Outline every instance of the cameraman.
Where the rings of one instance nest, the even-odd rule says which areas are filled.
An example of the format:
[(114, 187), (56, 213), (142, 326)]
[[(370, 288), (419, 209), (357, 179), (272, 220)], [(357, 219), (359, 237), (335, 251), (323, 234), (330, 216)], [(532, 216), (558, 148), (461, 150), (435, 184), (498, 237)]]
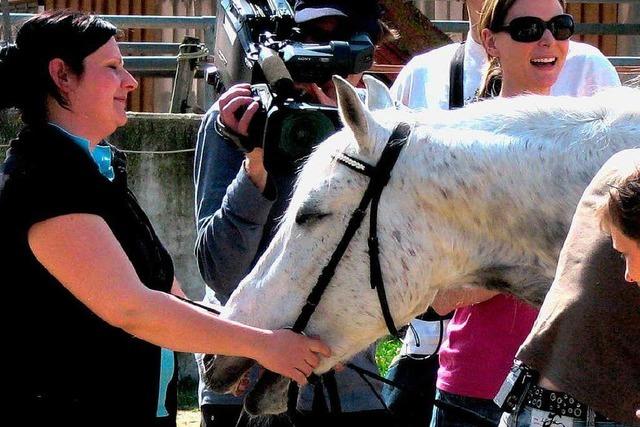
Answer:
[[(197, 241), (195, 251), (200, 271), (207, 284), (205, 300), (224, 304), (267, 247), (274, 234), (277, 221), (287, 207), (296, 177), (292, 172), (273, 171), (269, 174), (264, 166), (262, 147), (243, 154), (224, 134), (242, 138), (249, 138), (249, 126), (260, 105), (252, 99), (249, 84), (237, 84), (221, 95), (218, 101), (204, 117), (198, 134), (194, 173), (196, 196)], [(301, 41), (320, 43), (336, 40), (349, 40), (354, 33), (367, 32), (374, 44), (379, 40), (382, 28), (379, 22), (379, 9), (376, 0), (350, 1), (297, 0), (294, 7), (295, 19), (301, 30)], [(370, 387), (353, 370), (345, 370), (335, 374), (341, 409), (340, 413), (330, 415), (327, 410), (316, 411), (322, 407), (332, 409), (320, 392), (314, 399), (314, 388), (308, 385), (301, 391), (297, 407), (304, 413), (298, 425), (309, 426), (345, 421), (390, 426), (390, 417)], [(200, 401), (203, 426), (233, 426), (241, 409), (241, 399), (218, 395), (206, 389), (201, 380), (200, 389)], [(316, 83), (295, 84), (305, 101), (335, 106), (335, 89), (330, 81)], [(373, 347), (355, 356), (352, 362), (363, 368), (377, 372)], [(346, 77), (354, 86), (360, 84), (361, 74)], [(374, 384), (377, 394), (381, 388), (379, 384)]]

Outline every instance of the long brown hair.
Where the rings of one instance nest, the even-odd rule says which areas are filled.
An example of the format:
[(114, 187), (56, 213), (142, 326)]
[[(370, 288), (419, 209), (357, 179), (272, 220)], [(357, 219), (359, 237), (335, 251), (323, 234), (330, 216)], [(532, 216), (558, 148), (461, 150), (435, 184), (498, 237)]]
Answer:
[[(481, 34), (484, 29), (488, 29), (494, 32), (505, 25), (506, 18), (509, 11), (518, 0), (485, 0), (481, 11), (478, 25), (476, 29), (476, 35), (479, 41), (482, 39)], [(489, 66), (483, 78), (478, 94), (481, 99), (495, 95), (495, 89), (502, 79), (502, 70), (500, 65), (499, 58), (489, 56)], [(565, 0), (557, 0), (564, 10), (566, 6)]]

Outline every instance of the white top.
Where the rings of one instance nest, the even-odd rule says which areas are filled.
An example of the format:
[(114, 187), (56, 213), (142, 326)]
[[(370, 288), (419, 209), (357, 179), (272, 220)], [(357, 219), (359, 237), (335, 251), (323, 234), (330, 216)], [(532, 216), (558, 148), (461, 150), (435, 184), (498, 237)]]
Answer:
[[(450, 65), (459, 44), (453, 43), (414, 57), (400, 72), (391, 89), (392, 97), (412, 109), (449, 109)], [(620, 86), (620, 79), (614, 67), (598, 49), (587, 44), (570, 41), (568, 53), (565, 64), (556, 82), (551, 90), (551, 95), (587, 96), (604, 87)], [(464, 103), (472, 101), (482, 81), (488, 62), (484, 48), (473, 40), (469, 32), (465, 46), (464, 71)], [(401, 354), (429, 355), (436, 351), (440, 333), (440, 323), (414, 320), (404, 339)]]
[[(448, 109), (450, 64), (459, 44), (453, 43), (414, 57), (400, 72), (391, 89), (394, 98), (410, 108), (418, 109), (427, 108)], [(551, 95), (587, 96), (592, 94), (600, 88), (620, 85), (620, 80), (614, 67), (598, 49), (587, 44), (570, 41), (567, 59), (556, 83), (552, 88)], [(481, 83), (488, 61), (483, 47), (472, 39), (469, 33), (465, 45), (464, 74), (464, 98), (466, 103), (472, 100)]]

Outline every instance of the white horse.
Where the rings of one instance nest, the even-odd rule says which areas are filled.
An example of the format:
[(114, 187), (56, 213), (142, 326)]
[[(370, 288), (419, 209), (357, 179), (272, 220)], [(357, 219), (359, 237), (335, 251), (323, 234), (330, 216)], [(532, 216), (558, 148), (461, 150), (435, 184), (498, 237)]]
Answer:
[[(365, 106), (347, 81), (334, 78), (344, 129), (320, 144), (303, 167), (291, 203), (269, 248), (228, 302), (222, 317), (271, 330), (292, 325), (343, 232), (370, 179), (335, 161), (334, 155), (341, 152), (375, 165), (396, 124), (403, 121), (413, 126), (407, 145), (402, 151), (380, 200), (377, 229), (380, 241), (380, 259), (390, 310), (397, 326), (406, 324), (430, 304), (438, 290), (469, 285), (502, 290), (539, 306), (553, 278), (558, 255), (580, 196), (601, 165), (615, 152), (640, 145), (640, 91), (628, 87), (605, 91), (589, 98), (529, 96), (480, 102), (460, 110), (412, 112), (395, 108), (387, 88), (372, 78), (366, 79), (368, 94)], [(320, 337), (332, 348), (333, 356), (322, 361), (315, 373), (322, 373), (350, 357), (387, 332), (376, 293), (370, 287), (367, 247), (368, 225), (363, 225), (349, 245), (332, 281), (305, 330), (307, 334)], [(235, 357), (217, 357), (207, 372), (206, 380), (216, 391), (227, 392), (253, 362)], [(286, 380), (258, 387), (246, 398), (254, 413), (276, 413), (284, 411)]]

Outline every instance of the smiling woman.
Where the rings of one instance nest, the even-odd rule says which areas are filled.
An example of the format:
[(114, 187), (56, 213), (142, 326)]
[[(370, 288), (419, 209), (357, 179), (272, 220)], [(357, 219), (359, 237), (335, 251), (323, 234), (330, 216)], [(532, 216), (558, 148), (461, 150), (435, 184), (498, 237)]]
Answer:
[[(569, 47), (569, 39), (575, 30), (572, 16), (563, 13), (565, 4), (563, 0), (542, 0), (533, 2), (517, 0), (488, 0), (482, 10), (479, 26), (479, 33), (486, 51), (490, 59), (490, 65), (480, 92), (480, 97), (486, 97), (494, 90), (502, 96), (513, 96), (525, 93), (548, 95), (565, 63)], [(500, 91), (495, 90), (496, 80), (500, 82)]]
[[(462, 288), (439, 294), (431, 307), (442, 314), (455, 310), (448, 328), (448, 339), (444, 341), (439, 353), (438, 390), (437, 398), (442, 404), (435, 406), (431, 427), (442, 427), (498, 425), (503, 411), (492, 401), (511, 366), (515, 353), (531, 329), (538, 310), (521, 300), (494, 290)], [(513, 97), (525, 94), (549, 95), (565, 64), (569, 48), (569, 39), (573, 32), (573, 17), (565, 14), (563, 0), (486, 0), (481, 10), (477, 32), (490, 62), (479, 92), (479, 98), (500, 97)]]
[(241, 356), (255, 359), (266, 368), (303, 383), (319, 362), (318, 353), (329, 355), (329, 349), (321, 342), (286, 331), (270, 331), (221, 320), (206, 311), (178, 299), (181, 294), (170, 257), (127, 185), (124, 155), (104, 140), (128, 119), (125, 112), (127, 96), (138, 84), (124, 68), (122, 58), (115, 40), (116, 28), (99, 17), (66, 11), (40, 13), (23, 24), (17, 34), (16, 45), (0, 48), (0, 81), (4, 82), (0, 108), (18, 107), (25, 126), (11, 145), (0, 179), (0, 264), (6, 301), (29, 301), (29, 306), (11, 315), (3, 309), (2, 324), (7, 325), (4, 344), (19, 354), (3, 381), (12, 392), (6, 405), (17, 411), (29, 411), (29, 425), (61, 424), (67, 426), (176, 426), (176, 365), (172, 350)]
[(126, 110), (126, 102), (129, 93), (137, 88), (138, 83), (123, 66), (123, 60), (115, 38), (112, 37), (106, 42), (83, 60), (84, 70), (82, 74), (78, 75), (71, 70), (62, 58), (54, 58), (49, 65), (49, 70), (54, 82), (66, 96), (69, 104), (74, 106), (73, 111), (61, 106), (57, 103), (52, 103), (49, 107), (49, 121), (56, 123), (63, 122), (67, 130), (73, 134), (86, 136), (92, 147), (115, 131), (117, 127), (124, 125), (127, 121)]

